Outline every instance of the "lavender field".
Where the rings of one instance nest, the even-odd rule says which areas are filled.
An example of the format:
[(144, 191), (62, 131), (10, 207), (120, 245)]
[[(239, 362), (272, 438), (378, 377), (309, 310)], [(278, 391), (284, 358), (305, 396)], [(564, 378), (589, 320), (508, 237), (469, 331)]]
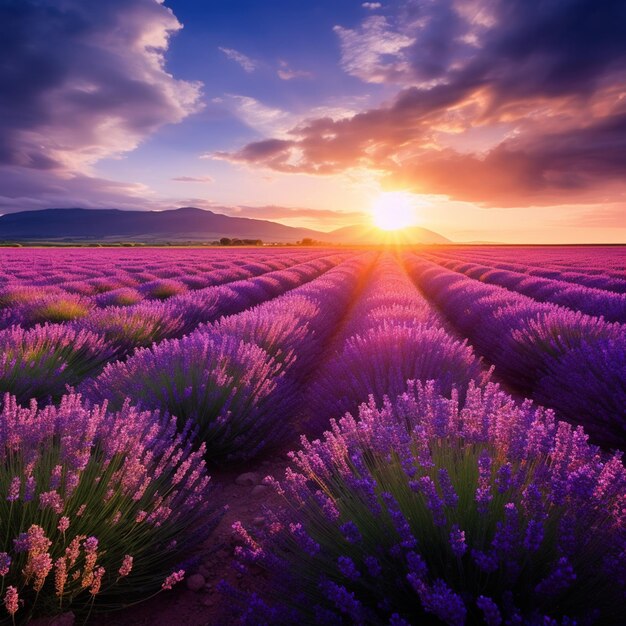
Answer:
[(5, 534), (0, 539), (1, 623), (50, 623), (58, 615), (87, 624), (248, 624), (413, 625), (617, 625), (626, 623), (626, 476), (621, 451), (626, 447), (626, 249), (622, 247), (573, 247), (436, 246), (419, 248), (253, 248), (232, 249), (68, 248), (0, 250), (0, 516)]

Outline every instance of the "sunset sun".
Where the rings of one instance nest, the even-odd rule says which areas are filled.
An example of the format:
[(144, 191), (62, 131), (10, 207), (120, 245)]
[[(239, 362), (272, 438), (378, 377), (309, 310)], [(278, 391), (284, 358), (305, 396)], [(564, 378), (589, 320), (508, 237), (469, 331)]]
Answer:
[(371, 208), (372, 219), (375, 226), (382, 230), (389, 231), (394, 231), (413, 226), (417, 224), (417, 214), (414, 200), (410, 194), (403, 192), (385, 192), (380, 194), (373, 204)]

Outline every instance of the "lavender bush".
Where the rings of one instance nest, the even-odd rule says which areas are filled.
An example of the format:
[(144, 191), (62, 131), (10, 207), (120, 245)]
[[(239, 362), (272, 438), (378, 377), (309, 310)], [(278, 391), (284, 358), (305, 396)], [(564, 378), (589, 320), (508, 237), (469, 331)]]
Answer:
[(276, 435), (287, 426), (278, 407), (268, 405), (268, 399), (273, 396), (284, 380), (278, 362), (261, 348), (231, 335), (198, 331), (179, 340), (166, 340), (150, 348), (138, 349), (127, 361), (110, 363), (97, 378), (84, 384), (85, 395), (96, 402), (107, 400), (113, 408), (119, 409), (128, 397), (147, 408), (163, 410), (177, 416), (182, 424), (190, 420), (197, 426), (199, 438), (206, 444), (207, 457), (212, 463), (232, 459), (251, 458), (270, 443), (275, 430)]
[[(35, 287), (31, 285), (18, 283), (16, 284), (10, 284), (3, 286), (0, 290), (0, 308), (11, 308), (26, 304), (41, 299), (43, 290), (39, 287)], [(63, 291), (54, 287), (47, 287), (44, 292), (49, 295), (61, 295)]]
[(180, 570), (182, 562), (208, 537), (219, 516), (211, 500), (202, 449), (193, 451), (189, 427), (178, 433), (175, 418), (135, 410), (126, 403), (118, 413), (108, 412), (105, 406), (90, 406), (77, 395), (65, 396), (58, 407), (21, 407), (7, 393), (0, 408), (0, 572), (5, 616), (21, 622), (36, 614), (48, 615), (70, 609), (77, 611), (118, 607), (130, 599), (135, 603), (170, 585), (169, 575)]
[(450, 394), (454, 387), (466, 387), (470, 380), (482, 378), (483, 374), (479, 360), (475, 356), (471, 347), (449, 335), (444, 329), (418, 324), (414, 325), (396, 321), (393, 317), (381, 322), (376, 320), (378, 327), (352, 337), (347, 340), (341, 352), (321, 369), (310, 393), (314, 414), (318, 416), (340, 416), (344, 413), (356, 411), (359, 405), (373, 395), (376, 401), (381, 401), (385, 395), (394, 396), (401, 394), (406, 388), (407, 381), (411, 379), (427, 380), (438, 377), (442, 393)]
[(242, 568), (264, 574), (256, 594), (240, 597), (243, 624), (425, 624), (569, 624), (621, 625), (626, 607), (626, 508), (626, 475), (620, 454), (605, 459), (587, 440), (583, 431), (554, 420), (553, 414), (527, 402), (520, 406), (491, 383), (483, 390), (471, 385), (461, 406), (455, 393), (451, 399), (440, 395), (434, 383), (414, 383), (407, 393), (379, 408), (373, 402), (362, 406), (358, 420), (348, 415), (333, 425), (322, 441), (302, 441), (302, 450), (292, 455), (293, 466), (276, 487), (285, 498), (285, 510), (277, 514), (265, 532), (252, 536), (239, 524), (233, 525), (240, 544), (236, 551)]
[(259, 346), (285, 367), (289, 367), (300, 355), (303, 349), (306, 353), (306, 345), (310, 343), (311, 337), (308, 320), (320, 314), (319, 306), (312, 300), (303, 296), (287, 295), (280, 299), (253, 308), (236, 315), (226, 317), (205, 328), (211, 333), (236, 336), (241, 340)]
[(144, 283), (140, 288), (140, 291), (150, 299), (157, 299), (162, 300), (183, 293), (187, 290), (187, 286), (183, 283), (179, 281), (165, 278)]
[[(537, 401), (554, 406), (562, 415), (576, 415), (578, 420), (592, 433), (595, 441), (610, 446), (624, 447), (626, 440), (626, 342), (608, 338), (601, 338), (594, 341), (584, 340), (563, 355), (547, 360), (544, 368), (545, 372), (538, 383), (535, 395)], [(611, 393), (607, 393), (607, 381), (622, 381), (623, 384), (614, 384)]]
[(0, 332), (0, 393), (8, 392), (17, 397), (18, 401), (25, 403), (32, 399), (56, 399), (66, 391), (66, 387), (76, 385), (84, 378), (100, 371), (115, 352), (109, 343), (101, 336), (88, 331), (75, 329), (65, 325), (43, 324), (27, 330), (17, 326), (13, 326)]
[(98, 295), (95, 300), (98, 306), (102, 307), (113, 306), (123, 307), (135, 305), (140, 302), (144, 297), (135, 289), (127, 287), (123, 287), (118, 289), (112, 290)]
[(118, 357), (125, 356), (138, 347), (146, 347), (164, 339), (181, 335), (186, 325), (181, 313), (176, 313), (167, 303), (157, 302), (143, 302), (131, 307), (124, 307), (112, 306), (97, 310), (87, 317), (76, 324), (78, 328), (85, 329), (103, 336), (115, 349)]
[(25, 326), (31, 326), (43, 323), (61, 323), (79, 319), (88, 315), (94, 304), (89, 298), (71, 294), (53, 294), (24, 304), (15, 310), (16, 321)]

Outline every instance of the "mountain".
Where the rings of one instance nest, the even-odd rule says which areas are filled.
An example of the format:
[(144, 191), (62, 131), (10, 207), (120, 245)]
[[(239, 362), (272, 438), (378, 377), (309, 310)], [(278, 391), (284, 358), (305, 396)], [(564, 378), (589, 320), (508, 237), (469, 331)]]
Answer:
[[(266, 242), (277, 242), (292, 243), (306, 238), (329, 243), (361, 244), (380, 243), (380, 232), (364, 226), (351, 226), (327, 233), (305, 228), (295, 228), (271, 221), (228, 216), (192, 207), (186, 207), (163, 211), (130, 211), (111, 209), (56, 208), (13, 213), (0, 216), (0, 241), (110, 241), (129, 240), (145, 242), (208, 241), (224, 237), (244, 239), (260, 239)], [(435, 232), (420, 228), (408, 229), (411, 243), (445, 243), (449, 241)]]
[[(327, 241), (335, 242), (348, 241), (355, 244), (375, 244), (381, 242), (381, 230), (365, 225), (355, 225), (341, 228), (330, 233), (325, 234)], [(442, 244), (451, 243), (450, 240), (435, 232), (421, 227), (409, 227), (402, 230), (399, 234), (389, 233), (383, 233), (383, 237), (393, 240), (397, 239), (399, 242), (409, 244)]]
[(235, 238), (258, 239), (269, 242), (275, 241), (292, 242), (305, 238), (319, 238), (320, 232), (302, 228), (294, 228), (270, 221), (226, 216), (206, 210), (190, 207), (161, 211), (129, 211), (114, 209), (48, 209), (7, 214), (0, 217), (0, 240), (105, 240), (170, 241), (202, 241), (219, 239), (223, 237)]

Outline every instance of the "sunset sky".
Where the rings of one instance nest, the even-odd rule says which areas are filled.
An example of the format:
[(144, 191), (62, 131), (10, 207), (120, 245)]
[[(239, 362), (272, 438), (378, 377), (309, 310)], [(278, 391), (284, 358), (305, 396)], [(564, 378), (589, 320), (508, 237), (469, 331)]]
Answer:
[(237, 216), (259, 217), (322, 230), (368, 221), (381, 192), (403, 192), (419, 224), (457, 241), (545, 242), (625, 242), (626, 236), (626, 4), (623, 0), (400, 0), (362, 3), (350, 0), (65, 0), (0, 0), (0, 213), (36, 208), (63, 207), (164, 209), (191, 205)]

